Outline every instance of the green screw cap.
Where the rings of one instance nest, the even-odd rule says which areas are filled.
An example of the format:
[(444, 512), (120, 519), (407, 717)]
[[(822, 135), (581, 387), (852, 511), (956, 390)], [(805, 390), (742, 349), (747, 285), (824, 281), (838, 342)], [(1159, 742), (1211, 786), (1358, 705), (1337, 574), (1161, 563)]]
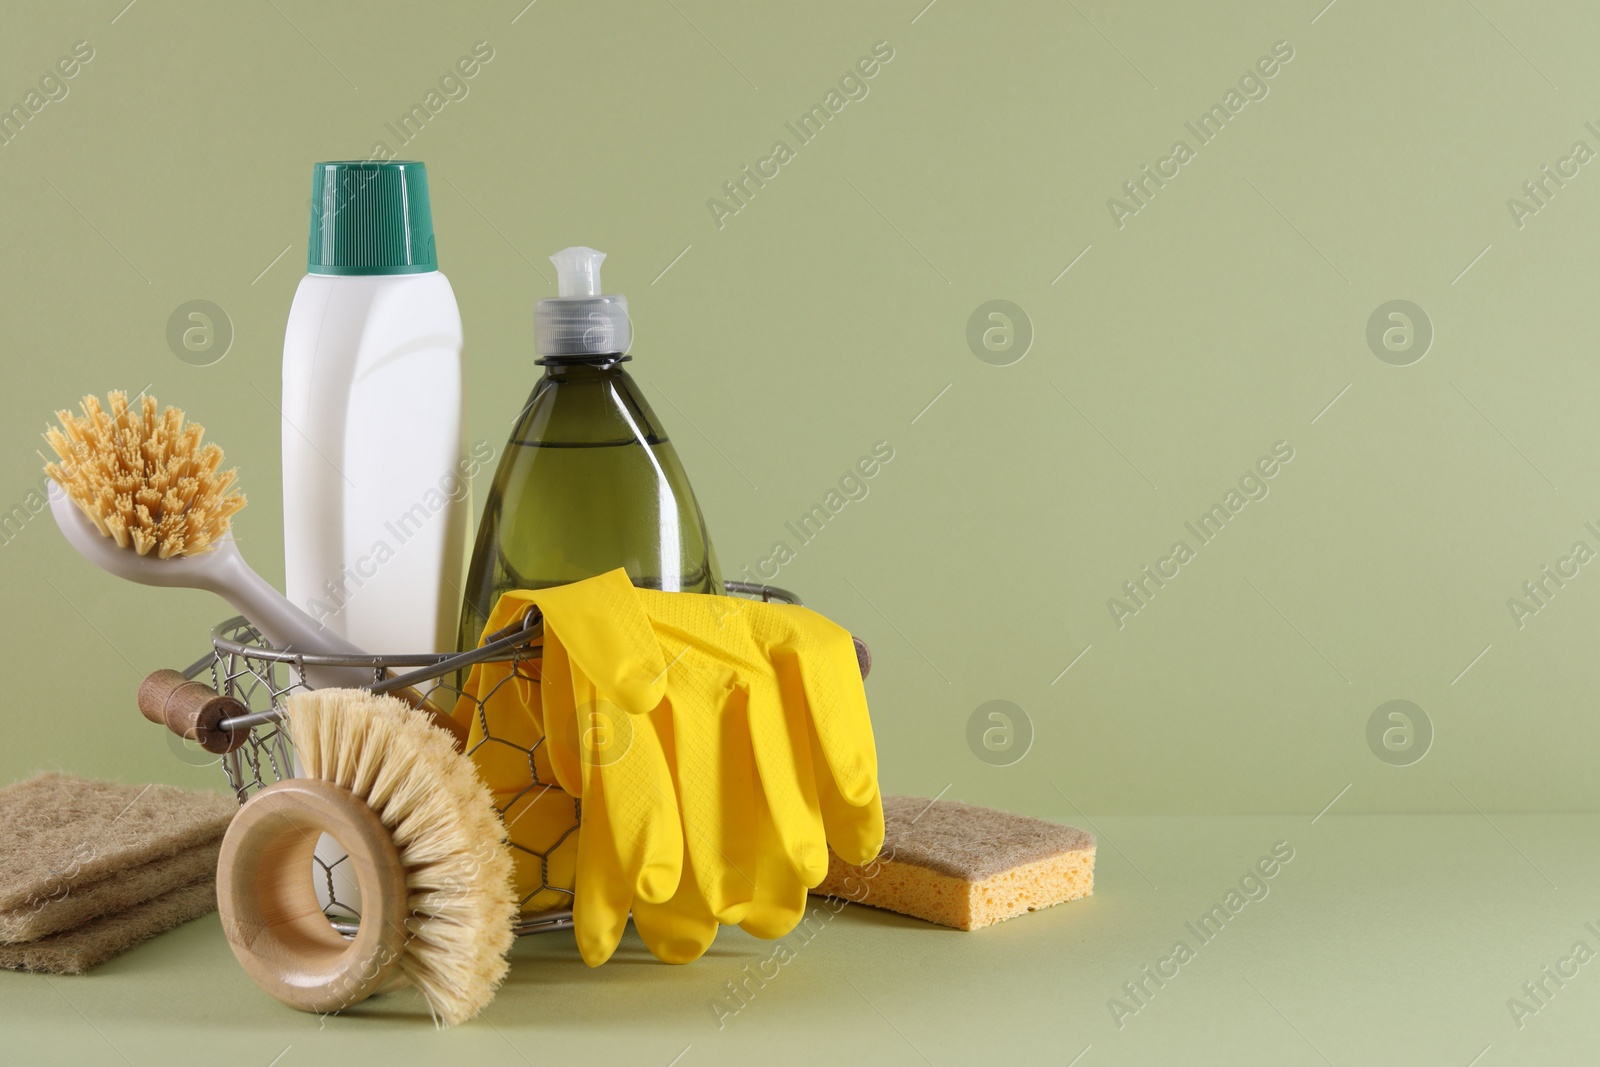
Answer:
[(413, 161), (333, 161), (314, 164), (310, 219), (308, 272), (329, 275), (375, 275), (420, 273), (438, 270), (425, 164)]

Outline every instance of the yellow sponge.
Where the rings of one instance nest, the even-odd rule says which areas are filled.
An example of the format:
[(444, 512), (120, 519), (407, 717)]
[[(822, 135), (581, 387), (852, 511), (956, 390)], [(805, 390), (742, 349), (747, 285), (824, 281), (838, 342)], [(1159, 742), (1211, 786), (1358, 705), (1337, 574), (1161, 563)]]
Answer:
[(973, 930), (1022, 914), (1092, 894), (1096, 841), (1089, 832), (1028, 817), (959, 802), (897, 796), (883, 798), (886, 833), (884, 848), (876, 860), (862, 867), (847, 864), (831, 853), (828, 875), (812, 893), (868, 904), (962, 930)]

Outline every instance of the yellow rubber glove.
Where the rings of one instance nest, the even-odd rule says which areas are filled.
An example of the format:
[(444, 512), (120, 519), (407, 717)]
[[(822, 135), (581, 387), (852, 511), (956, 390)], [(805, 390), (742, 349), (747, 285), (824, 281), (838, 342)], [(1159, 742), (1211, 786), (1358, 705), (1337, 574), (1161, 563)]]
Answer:
[[(852, 638), (848, 632), (809, 609), (722, 597), (632, 589), (621, 570), (567, 588), (610, 583), (613, 612), (561, 637), (572, 663), (605, 663), (605, 648), (626, 649), (622, 661), (665, 664), (649, 681), (664, 683), (664, 698), (645, 718), (633, 717), (636, 751), (666, 758), (680, 811), (685, 856), (683, 869), (694, 885), (681, 884), (671, 900), (636, 899), (634, 920), (651, 951), (668, 962), (688, 962), (706, 951), (719, 923), (737, 923), (754, 935), (773, 939), (792, 930), (804, 914), (807, 890), (826, 876), (829, 843), (848, 863), (868, 863), (882, 846), (883, 824), (871, 727)], [(655, 652), (639, 649), (639, 622), (621, 603), (632, 596), (654, 631)], [(555, 753), (574, 748), (557, 737), (556, 720), (549, 717), (552, 675), (547, 670), (544, 694)], [(612, 695), (609, 682), (599, 681), (589, 699), (601, 702)], [(647, 696), (630, 701), (634, 709), (649, 701)]]
[[(517, 677), (497, 679), (490, 663), (476, 667), (466, 689), (468, 697), (487, 692), (483, 714), (497, 731), (501, 717), (518, 720), (549, 742), (542, 747), (557, 784), (583, 802), (573, 888), (574, 925), (581, 954), (592, 967), (604, 962), (614, 951), (634, 905), (666, 902), (677, 892), (683, 857), (681, 830), (668, 769), (650, 714), (662, 700), (664, 664), (625, 573), (619, 572), (563, 587), (504, 593), (493, 612), (487, 633), (501, 628), (533, 606), (542, 612), (544, 633), (538, 698)], [(507, 825), (513, 844), (521, 844), (516, 824)], [(521, 700), (520, 716), (504, 704)], [(457, 712), (471, 711), (466, 697)]]
[(705, 930), (705, 914), (770, 939), (790, 932), (805, 913), (806, 893), (826, 876), (829, 844), (847, 863), (868, 863), (881, 849), (884, 831), (873, 736), (853, 641), (847, 631), (807, 608), (715, 596), (636, 590), (666, 660), (666, 706), (671, 709), (672, 744), (662, 747), (673, 767), (688, 857), (684, 874), (694, 877), (703, 911), (690, 911), (683, 888), (669, 903), (635, 909), (642, 935), (658, 911), (666, 912), (681, 926), (699, 921), (703, 952), (715, 929)]
[[(517, 886), (524, 900), (545, 881), (570, 890), (574, 924), (583, 958), (595, 967), (612, 956), (635, 902), (665, 901), (677, 891), (684, 844), (666, 764), (647, 715), (661, 700), (661, 658), (625, 575), (620, 581), (600, 581), (502, 594), (485, 628), (485, 637), (509, 625), (536, 605), (544, 616), (544, 652), (536, 670), (497, 662), (474, 665), (455, 716), (470, 719), (469, 752), (506, 812), (507, 829), (517, 860)], [(572, 797), (584, 800), (574, 861), (550, 871), (549, 849), (570, 834)], [(527, 910), (561, 905), (556, 893), (536, 893)], [(576, 638), (581, 654), (574, 670), (562, 638)], [(564, 887), (557, 878), (571, 870)]]
[(631, 905), (636, 926), (652, 953), (669, 962), (690, 962), (709, 947), (719, 923), (738, 923), (757, 936), (775, 938), (792, 930), (804, 913), (807, 889), (819, 883), (827, 870), (827, 843), (849, 863), (867, 863), (882, 848), (883, 824), (871, 730), (852, 640), (847, 632), (808, 609), (711, 596), (635, 590), (621, 570), (557, 589), (506, 593), (492, 616), (488, 633), (508, 624), (534, 602), (544, 611), (545, 649), (537, 700), (526, 685), (496, 683), (489, 664), (475, 670), (467, 694), (486, 693), (486, 717), (507, 699), (525, 701), (516, 712), (541, 737), (554, 778), (583, 801), (574, 908), (580, 951), (592, 966), (609, 957), (620, 937)]

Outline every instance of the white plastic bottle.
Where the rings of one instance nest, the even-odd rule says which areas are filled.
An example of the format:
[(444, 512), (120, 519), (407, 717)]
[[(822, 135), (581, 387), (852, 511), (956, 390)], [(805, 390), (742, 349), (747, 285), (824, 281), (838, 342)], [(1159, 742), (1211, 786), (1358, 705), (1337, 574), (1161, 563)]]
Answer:
[(461, 409), (462, 322), (449, 281), (437, 268), (426, 174), (421, 162), (321, 162), (314, 167), (308, 273), (299, 286), (290, 312), (284, 345), (282, 428), (287, 597), (333, 632), (371, 653), (453, 651), (471, 478), (465, 455)]

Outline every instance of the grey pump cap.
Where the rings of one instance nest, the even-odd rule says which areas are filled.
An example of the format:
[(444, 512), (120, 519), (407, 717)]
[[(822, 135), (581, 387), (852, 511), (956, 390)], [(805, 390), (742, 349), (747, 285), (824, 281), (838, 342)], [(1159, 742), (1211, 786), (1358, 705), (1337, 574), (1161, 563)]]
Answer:
[(535, 312), (535, 341), (537, 353), (546, 357), (583, 357), (625, 353), (631, 344), (631, 326), (626, 297), (622, 295), (602, 295), (600, 289), (600, 267), (607, 254), (587, 247), (579, 246), (566, 249), (549, 257), (558, 272), (558, 297), (538, 301)]

